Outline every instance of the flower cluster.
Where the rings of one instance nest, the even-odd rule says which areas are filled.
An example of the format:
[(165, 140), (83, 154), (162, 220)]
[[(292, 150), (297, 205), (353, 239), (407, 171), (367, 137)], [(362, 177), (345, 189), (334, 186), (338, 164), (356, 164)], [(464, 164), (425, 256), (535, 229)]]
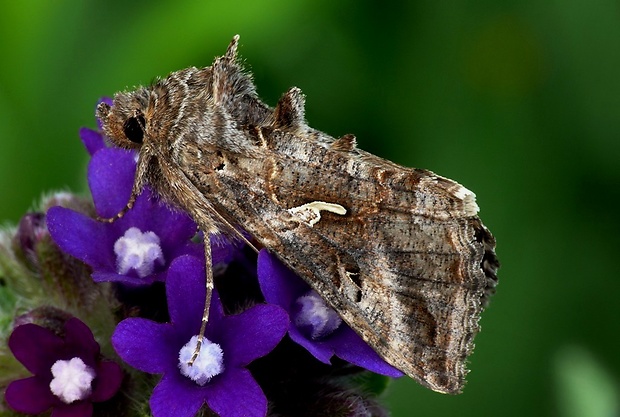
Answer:
[(29, 414), (38, 414), (53, 407), (55, 416), (91, 416), (94, 403), (109, 400), (119, 389), (123, 374), (117, 363), (100, 359), (99, 347), (90, 330), (83, 322), (76, 318), (70, 318), (64, 325), (64, 337), (58, 336), (50, 330), (32, 323), (28, 323), (18, 326), (11, 335), (8, 344), (15, 357), (34, 375), (30, 377), (11, 382), (6, 389), (5, 396), (6, 402), (17, 411)]
[[(148, 408), (154, 417), (190, 417), (206, 409), (220, 416), (315, 415), (345, 416), (386, 415), (373, 396), (381, 391), (385, 380), (371, 375), (398, 377), (403, 374), (383, 361), (308, 284), (291, 272), (275, 255), (263, 249), (258, 255), (244, 244), (222, 236), (210, 237), (216, 289), (212, 293), (204, 335), (200, 334), (206, 293), (203, 238), (190, 216), (159, 201), (147, 187), (123, 217), (106, 222), (124, 209), (131, 195), (136, 166), (136, 153), (107, 146), (101, 132), (83, 128), (79, 133), (91, 158), (88, 167), (88, 182), (94, 205), (69, 194), (55, 194), (43, 203), (44, 211), (26, 215), (12, 236), (0, 235), (0, 271), (9, 268), (9, 288), (26, 288), (26, 293), (16, 295), (12, 335), (7, 341), (13, 356), (33, 375), (26, 378), (18, 366), (9, 366), (11, 374), (0, 378), (0, 388), (6, 387), (5, 400), (11, 410), (34, 415), (52, 409), (52, 416), (144, 415)], [(19, 295), (31, 300), (28, 313), (16, 315)]]

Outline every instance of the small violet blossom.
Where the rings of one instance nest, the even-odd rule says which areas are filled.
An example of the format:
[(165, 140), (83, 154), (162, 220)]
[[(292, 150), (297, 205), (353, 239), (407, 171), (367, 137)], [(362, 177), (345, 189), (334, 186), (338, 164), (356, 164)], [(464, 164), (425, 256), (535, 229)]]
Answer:
[(72, 318), (65, 322), (63, 339), (46, 328), (30, 323), (17, 326), (9, 338), (8, 344), (13, 354), (35, 376), (11, 382), (6, 389), (5, 398), (8, 405), (16, 411), (27, 414), (38, 414), (52, 408), (52, 417), (90, 417), (93, 412), (93, 403), (106, 401), (116, 394), (120, 387), (123, 375), (120, 367), (115, 362), (101, 360), (99, 346), (89, 328), (77, 318)]
[(289, 312), (291, 323), (288, 334), (292, 340), (303, 347), (321, 362), (329, 364), (332, 356), (336, 356), (348, 362), (376, 373), (392, 377), (401, 377), (403, 373), (385, 362), (366, 342), (341, 320), (338, 314), (313, 290), (299, 277), (292, 272), (273, 255), (264, 249), (259, 252), (258, 263), (258, 277), (261, 289), (268, 303), (279, 305)]
[(130, 365), (144, 372), (164, 375), (153, 391), (150, 401), (152, 414), (156, 417), (192, 417), (206, 403), (210, 409), (222, 417), (245, 416), (265, 416), (267, 412), (267, 400), (263, 392), (246, 367), (252, 361), (269, 353), (279, 342), (285, 334), (289, 325), (288, 314), (279, 306), (264, 304), (256, 305), (238, 315), (225, 315), (217, 293), (213, 292), (208, 323), (199, 356), (192, 366), (187, 365), (193, 353), (200, 327), (205, 295), (204, 276), (204, 263), (201, 259), (190, 256), (182, 256), (173, 261), (169, 269), (166, 284), (166, 290), (171, 322), (163, 324), (140, 318), (130, 318), (120, 322), (112, 337), (112, 344), (121, 358)]
[[(63, 207), (53, 207), (47, 211), (47, 223), (51, 236), (63, 251), (83, 261), (93, 268), (93, 280), (98, 281), (114, 281), (132, 285), (142, 285), (165, 280), (167, 268), (176, 257), (187, 254), (201, 256), (202, 246), (192, 241), (197, 229), (195, 223), (184, 213), (172, 210), (152, 197), (151, 192), (146, 188), (137, 198), (132, 208), (121, 218), (111, 223), (105, 223)], [(136, 154), (132, 151), (106, 147), (104, 138), (100, 133), (89, 129), (81, 129), (80, 134), (86, 148), (92, 156), (88, 168), (88, 180), (97, 213), (100, 217), (111, 218), (124, 209), (131, 195), (136, 167)], [(223, 256), (224, 248), (214, 247), (214, 264)]]

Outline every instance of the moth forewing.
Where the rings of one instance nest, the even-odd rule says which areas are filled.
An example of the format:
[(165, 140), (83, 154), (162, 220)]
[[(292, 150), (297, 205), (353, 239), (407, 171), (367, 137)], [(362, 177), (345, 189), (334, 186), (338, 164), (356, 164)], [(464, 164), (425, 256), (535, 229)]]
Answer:
[[(471, 204), (459, 185), (426, 171), (395, 167), (391, 162), (381, 166), (362, 157), (323, 146), (321, 141), (306, 141), (293, 152), (283, 152), (295, 138), (289, 133), (266, 128), (262, 133), (263, 140), (252, 153), (246, 155), (221, 151), (225, 163), (217, 173), (196, 178), (197, 188), (210, 190), (219, 197), (215, 209), (233, 214), (237, 221), (323, 296), (360, 335), (390, 363), (431, 388), (441, 392), (459, 392), (465, 374), (464, 361), (471, 348), (486, 289), (493, 286), (494, 281), (486, 276), (481, 267), (485, 251), (481, 238), (492, 242), (492, 238), (471, 212)], [(322, 217), (309, 219), (298, 211), (305, 206), (323, 208)], [(391, 180), (382, 184), (376, 177)], [(436, 207), (434, 212), (429, 212), (428, 205)]]
[[(455, 393), (461, 391), (466, 373), (465, 360), (471, 352), (480, 314), (496, 283), (495, 239), (478, 219), (474, 194), (459, 184), (425, 170), (405, 168), (356, 148), (352, 134), (336, 139), (308, 127), (304, 120), (304, 96), (298, 88), (289, 89), (273, 110), (259, 100), (249, 75), (243, 72), (236, 59), (238, 36), (234, 38), (226, 54), (208, 68), (177, 71), (149, 88), (115, 95), (114, 106), (101, 105), (98, 110), (105, 132), (119, 147), (141, 147), (133, 195), (139, 192), (142, 184), (148, 184), (168, 203), (186, 210), (206, 234), (222, 232), (237, 234), (237, 226), (245, 230), (315, 289), (369, 345), (375, 349), (386, 361), (429, 388), (440, 392)], [(207, 252), (207, 269), (212, 264)], [(209, 274), (206, 286), (213, 284)]]

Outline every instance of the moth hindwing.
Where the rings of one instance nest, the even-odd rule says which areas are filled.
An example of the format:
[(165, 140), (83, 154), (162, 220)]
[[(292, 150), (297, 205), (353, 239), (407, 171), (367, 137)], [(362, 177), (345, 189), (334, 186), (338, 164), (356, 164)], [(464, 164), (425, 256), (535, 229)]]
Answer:
[(140, 150), (132, 201), (146, 183), (165, 201), (188, 212), (205, 234), (236, 233), (239, 225), (316, 290), (383, 359), (429, 388), (444, 393), (459, 393), (464, 383), (466, 358), (471, 352), (481, 313), (495, 286), (498, 263), (494, 252), (495, 240), (479, 219), (474, 194), (459, 184), (426, 170), (406, 168), (358, 149), (352, 134), (337, 139), (309, 127), (304, 120), (304, 95), (295, 87), (286, 92), (273, 109), (260, 101), (251, 78), (237, 62), (238, 36), (234, 37), (225, 55), (216, 59), (211, 67), (182, 69), (146, 88), (115, 94), (113, 107), (102, 103), (97, 110), (105, 134), (120, 147)]

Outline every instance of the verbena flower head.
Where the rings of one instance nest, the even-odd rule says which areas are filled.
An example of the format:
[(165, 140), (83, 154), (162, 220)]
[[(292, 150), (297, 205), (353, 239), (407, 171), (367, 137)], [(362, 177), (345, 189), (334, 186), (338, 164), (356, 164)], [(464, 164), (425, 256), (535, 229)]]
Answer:
[[(173, 210), (153, 198), (149, 190), (145, 189), (135, 202), (134, 206), (122, 218), (110, 223), (104, 223), (83, 214), (61, 207), (52, 207), (47, 214), (47, 224), (52, 237), (62, 250), (93, 267), (93, 280), (98, 281), (113, 281), (136, 285), (142, 285), (165, 280), (167, 268), (176, 257), (186, 254), (200, 255), (202, 251), (201, 245), (193, 242), (192, 238), (196, 232), (196, 226), (186, 213)], [(136, 157), (135, 152), (106, 147), (103, 138), (98, 132), (82, 129), (81, 135), (87, 149), (92, 155), (88, 169), (88, 180), (97, 214), (104, 218), (112, 218), (125, 207), (130, 197), (136, 169)], [(216, 250), (214, 259), (220, 256)]]
[(395, 377), (401, 377), (403, 373), (385, 362), (368, 344), (347, 325), (343, 322), (335, 311), (314, 291), (299, 277), (292, 272), (273, 255), (262, 249), (258, 258), (258, 277), (261, 288), (267, 302), (279, 305), (289, 312), (291, 320), (291, 325), (288, 333), (291, 339), (309, 351), (315, 358), (324, 363), (329, 364), (334, 355), (348, 362), (379, 374)]
[(119, 366), (114, 362), (102, 360), (100, 356), (100, 348), (89, 328), (77, 318), (71, 318), (64, 324), (64, 336), (60, 337), (48, 329), (29, 323), (16, 327), (10, 337), (8, 344), (14, 356), (34, 375), (31, 377), (11, 382), (6, 389), (5, 398), (8, 405), (16, 411), (27, 414), (38, 414), (52, 408), (52, 417), (85, 417), (93, 415), (93, 403), (109, 400), (118, 390), (122, 380), (122, 372)]
[(199, 333), (205, 295), (204, 276), (204, 264), (198, 257), (182, 256), (173, 261), (168, 273), (166, 288), (171, 323), (163, 324), (140, 318), (129, 318), (120, 323), (112, 337), (113, 346), (124, 361), (141, 371), (164, 375), (154, 390), (150, 400), (151, 411), (155, 417), (192, 417), (205, 402), (210, 409), (222, 417), (243, 416), (265, 416), (267, 412), (267, 400), (263, 392), (246, 367), (252, 361), (267, 354), (274, 349), (287, 331), (289, 323), (288, 314), (279, 306), (258, 304), (237, 315), (225, 315), (216, 291), (213, 295), (204, 341), (198, 360), (190, 367), (186, 365), (195, 347), (195, 336)]

